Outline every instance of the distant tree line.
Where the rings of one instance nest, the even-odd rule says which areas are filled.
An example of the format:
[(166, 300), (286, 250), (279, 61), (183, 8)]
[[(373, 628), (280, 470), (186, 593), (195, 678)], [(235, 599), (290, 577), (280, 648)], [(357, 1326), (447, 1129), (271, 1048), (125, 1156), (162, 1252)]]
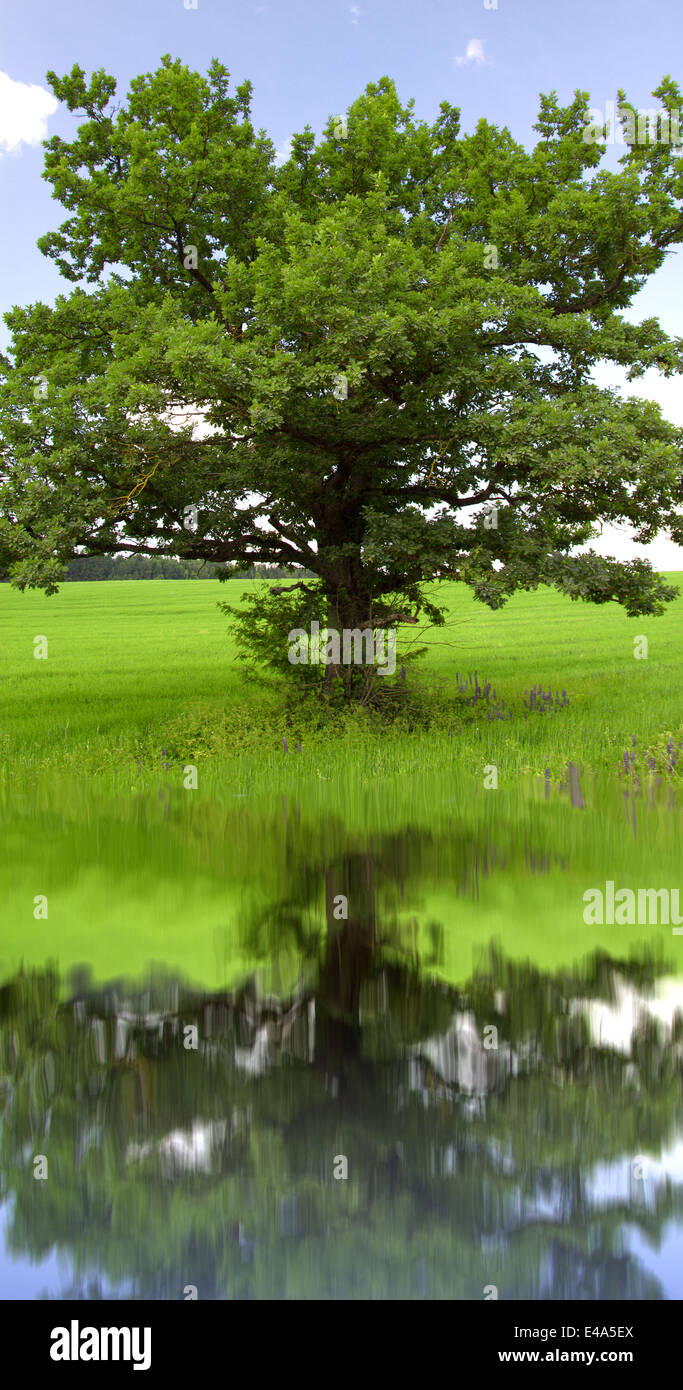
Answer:
[[(256, 564), (245, 570), (240, 570), (234, 565), (224, 565), (208, 564), (200, 560), (178, 558), (170, 556), (132, 555), (76, 556), (67, 567), (65, 581), (80, 581), (172, 579), (212, 579), (233, 569), (236, 576), (245, 579), (285, 578), (296, 573), (296, 578), (313, 577), (311, 572), (276, 565)], [(7, 571), (0, 570), (0, 582), (9, 582)]]
[(68, 566), (65, 576), (66, 581), (134, 580), (143, 579), (179, 579), (214, 578), (217, 567), (204, 565), (201, 561), (176, 558), (167, 556), (135, 555), (76, 556)]

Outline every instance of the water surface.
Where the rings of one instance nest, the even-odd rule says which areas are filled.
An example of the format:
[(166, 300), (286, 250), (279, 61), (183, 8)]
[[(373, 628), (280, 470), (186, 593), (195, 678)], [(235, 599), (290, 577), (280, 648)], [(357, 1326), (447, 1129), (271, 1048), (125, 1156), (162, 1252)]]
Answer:
[(666, 924), (587, 926), (582, 893), (609, 877), (632, 887), (676, 883), (679, 824), (676, 804), (642, 796), (634, 818), (623, 809), (534, 792), (482, 814), (460, 794), (434, 803), (433, 824), (400, 813), (393, 829), (298, 800), (258, 807), (236, 793), (187, 808), (153, 793), (95, 804), (57, 794), (3, 802), (6, 906), (0, 955), (1, 1207), (0, 1297), (256, 1299), (656, 1299), (681, 1297), (683, 942)]

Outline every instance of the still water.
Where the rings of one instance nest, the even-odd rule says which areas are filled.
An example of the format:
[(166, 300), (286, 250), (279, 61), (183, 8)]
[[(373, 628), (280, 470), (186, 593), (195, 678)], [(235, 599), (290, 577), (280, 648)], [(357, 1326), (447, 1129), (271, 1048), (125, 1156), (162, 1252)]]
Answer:
[[(451, 804), (426, 825), (398, 823), (391, 833), (291, 804), (251, 809), (237, 791), (232, 799), (177, 816), (152, 795), (94, 811), (74, 801), (4, 804), (5, 904), (10, 914), (0, 949), (0, 1297), (267, 1299), (679, 1299), (683, 1294), (683, 968), (683, 940), (666, 925), (591, 926), (583, 921), (583, 892), (611, 875), (646, 883), (644, 863), (675, 884), (677, 807), (639, 804), (641, 832), (616, 807), (612, 839), (598, 843), (605, 810), (531, 801), (528, 813), (484, 821)], [(651, 845), (667, 843), (656, 869)]]

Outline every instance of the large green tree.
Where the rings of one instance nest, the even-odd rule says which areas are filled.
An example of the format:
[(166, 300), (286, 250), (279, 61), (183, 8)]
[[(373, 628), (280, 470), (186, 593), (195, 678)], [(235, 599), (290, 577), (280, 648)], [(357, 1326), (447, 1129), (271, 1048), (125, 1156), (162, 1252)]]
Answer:
[[(683, 159), (671, 143), (631, 143), (614, 173), (600, 167), (607, 146), (590, 136), (588, 93), (561, 107), (554, 93), (541, 97), (536, 148), (528, 150), (486, 119), (462, 135), (458, 110), (444, 101), (434, 124), (418, 121), (387, 77), (372, 85), (317, 140), (309, 127), (293, 138), (290, 158), (278, 166), (272, 141), (251, 126), (249, 83), (230, 91), (228, 71), (215, 61), (205, 78), (166, 56), (157, 72), (135, 78), (125, 101), (114, 106), (115, 80), (103, 72), (47, 75), (55, 95), (83, 117), (73, 140), (47, 140), (45, 175), (69, 216), (38, 243), (74, 288), (55, 302), (14, 309), (5, 317), (14, 337), (0, 384), (1, 490), (0, 559), (17, 585), (54, 589), (74, 553), (160, 553), (223, 563), (267, 562), (304, 567), (316, 574), (323, 613), (336, 627), (389, 623), (421, 603), (421, 584), (441, 575), (466, 581), (479, 599), (497, 608), (514, 590), (548, 583), (595, 602), (617, 599), (630, 614), (656, 613), (674, 593), (647, 564), (572, 554), (606, 522), (630, 522), (643, 543), (662, 530), (682, 543), (681, 434), (650, 401), (627, 400), (592, 383), (590, 370), (601, 360), (626, 366), (631, 380), (652, 366), (671, 376), (683, 367), (683, 343), (668, 337), (654, 318), (634, 326), (621, 312), (683, 236)], [(683, 104), (678, 85), (665, 77), (655, 94), (667, 112)]]

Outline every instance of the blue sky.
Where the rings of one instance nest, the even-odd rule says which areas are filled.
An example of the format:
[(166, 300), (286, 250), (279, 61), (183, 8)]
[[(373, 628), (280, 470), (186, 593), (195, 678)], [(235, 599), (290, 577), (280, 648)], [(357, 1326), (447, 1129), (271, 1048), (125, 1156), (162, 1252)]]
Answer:
[[(603, 110), (622, 86), (637, 107), (652, 107), (651, 90), (666, 73), (683, 82), (683, 9), (676, 0), (501, 0), (487, 10), (483, 0), (283, 0), (55, 0), (1, 0), (0, 15), (0, 261), (3, 267), (0, 314), (16, 303), (50, 300), (68, 286), (35, 247), (36, 238), (59, 223), (64, 215), (42, 178), (41, 138), (56, 132), (68, 138), (78, 118), (55, 106), (44, 89), (47, 68), (64, 74), (77, 62), (88, 72), (101, 67), (116, 77), (122, 97), (132, 76), (155, 68), (166, 51), (202, 71), (215, 56), (227, 65), (236, 83), (249, 77), (254, 87), (253, 118), (283, 150), (291, 134), (308, 123), (319, 132), (330, 114), (342, 113), (367, 84), (386, 74), (394, 78), (402, 99), (414, 98), (418, 117), (433, 119), (443, 98), (461, 107), (464, 129), (471, 129), (480, 116), (508, 126), (516, 139), (531, 144), (540, 91), (556, 90), (561, 101), (569, 102), (576, 88), (590, 92), (592, 105)], [(637, 299), (628, 315), (635, 320), (655, 314), (670, 334), (683, 332), (683, 251), (675, 252)], [(651, 375), (630, 389), (657, 399), (670, 419), (683, 425), (683, 383)], [(598, 547), (608, 553), (648, 555), (662, 567), (683, 568), (683, 550), (668, 544), (633, 549), (624, 536)], [(622, 376), (613, 371), (599, 380), (620, 383)], [(607, 153), (613, 167), (620, 152), (616, 146)]]

